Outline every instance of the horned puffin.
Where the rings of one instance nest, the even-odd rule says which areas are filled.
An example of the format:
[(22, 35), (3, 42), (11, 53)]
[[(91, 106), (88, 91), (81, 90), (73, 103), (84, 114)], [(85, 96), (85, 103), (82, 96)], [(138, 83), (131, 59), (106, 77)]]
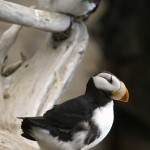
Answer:
[(43, 116), (29, 117), (20, 117), (20, 119), (23, 119), (21, 127), (22, 129), (22, 136), (30, 140), (37, 141), (41, 149), (42, 150), (88, 150), (95, 146), (104, 139), (109, 132), (112, 126), (114, 118), (114, 113), (113, 106), (115, 101), (127, 102), (129, 98), (129, 94), (127, 89), (124, 83), (118, 79), (114, 74), (103, 72), (90, 78), (87, 84), (85, 94), (75, 98), (69, 100), (63, 103), (56, 105), (54, 105), (52, 109), (48, 110)]

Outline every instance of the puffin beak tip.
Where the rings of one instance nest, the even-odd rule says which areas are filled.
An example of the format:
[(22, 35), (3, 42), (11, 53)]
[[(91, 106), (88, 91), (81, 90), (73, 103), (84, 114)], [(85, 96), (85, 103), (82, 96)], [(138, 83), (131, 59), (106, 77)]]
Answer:
[(123, 82), (121, 82), (121, 86), (119, 90), (117, 91), (112, 91), (111, 94), (112, 94), (111, 97), (113, 100), (117, 100), (123, 102), (128, 102), (129, 98), (129, 94), (128, 90)]
[(127, 89), (126, 90), (126, 91), (124, 95), (121, 99), (122, 102), (128, 102), (129, 98), (129, 93)]

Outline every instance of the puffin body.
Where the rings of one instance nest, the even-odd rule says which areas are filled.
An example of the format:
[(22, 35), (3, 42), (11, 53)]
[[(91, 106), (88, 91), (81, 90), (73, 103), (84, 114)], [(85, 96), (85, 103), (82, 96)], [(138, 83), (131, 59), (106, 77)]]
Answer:
[(30, 117), (20, 118), (24, 120), (23, 121), (21, 126), (23, 131), (22, 136), (28, 139), (32, 140), (37, 141), (39, 145), (42, 150), (48, 150), (52, 149), (59, 150), (87, 150), (93, 147), (103, 140), (106, 136), (110, 130), (112, 126), (114, 118), (113, 107), (113, 100), (128, 101), (128, 92), (125, 86), (118, 78), (113, 75), (109, 73), (100, 73), (89, 80), (87, 84), (87, 88), (85, 94), (67, 101), (61, 104), (55, 106), (51, 109), (46, 112), (43, 116), (37, 117)]
[[(44, 5), (43, 7), (47, 7), (45, 9), (49, 11), (58, 12), (58, 13), (62, 13), (78, 17), (83, 16), (87, 16), (96, 10), (97, 7), (101, 0), (62, 0), (64, 1), (60, 0), (51, 0), (48, 5)], [(41, 4), (40, 3), (38, 4), (42, 5), (42, 1)]]

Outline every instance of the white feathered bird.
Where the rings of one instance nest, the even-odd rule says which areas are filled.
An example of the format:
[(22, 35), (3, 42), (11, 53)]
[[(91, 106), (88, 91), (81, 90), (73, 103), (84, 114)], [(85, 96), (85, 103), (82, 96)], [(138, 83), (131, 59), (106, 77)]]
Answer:
[(38, 1), (39, 5), (43, 8), (41, 9), (45, 9), (52, 12), (62, 13), (70, 15), (77, 17), (81, 17), (82, 16), (83, 18), (87, 18), (91, 13), (95, 11), (99, 4), (101, 0), (48, 0), (42, 1), (40, 0)]

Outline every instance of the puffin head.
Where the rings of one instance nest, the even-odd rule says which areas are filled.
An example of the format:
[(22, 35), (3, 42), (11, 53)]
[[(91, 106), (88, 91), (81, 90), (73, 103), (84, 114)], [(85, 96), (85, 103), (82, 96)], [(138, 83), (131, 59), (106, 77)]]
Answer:
[(128, 102), (129, 96), (128, 90), (127, 89), (124, 83), (117, 78), (117, 77), (110, 73), (102, 72), (97, 75), (93, 77), (92, 77), (96, 88), (99, 89), (100, 89), (109, 93), (110, 93), (109, 96), (111, 99), (120, 101), (124, 102)]

